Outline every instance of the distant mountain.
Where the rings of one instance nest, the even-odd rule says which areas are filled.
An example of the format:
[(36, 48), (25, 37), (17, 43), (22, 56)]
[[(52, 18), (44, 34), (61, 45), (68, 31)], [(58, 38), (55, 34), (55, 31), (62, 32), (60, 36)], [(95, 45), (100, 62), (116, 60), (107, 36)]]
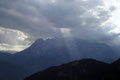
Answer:
[(13, 56), (15, 56), (15, 63), (19, 64), (24, 67), (26, 67), (33, 73), (39, 70), (42, 70), (51, 66), (53, 66), (65, 63), (70, 61), (71, 59), (70, 60), (70, 55), (66, 46), (64, 42), (65, 41), (59, 40), (59, 41), (55, 39), (50, 39), (46, 40), (40, 39), (36, 41), (32, 46), (21, 52), (17, 53)]
[[(91, 59), (82, 59), (84, 60), (69, 62), (71, 63), (64, 64), (60, 66), (51, 67), (47, 69), (32, 75), (31, 76), (24, 79), (25, 80), (120, 80), (120, 61), (117, 61), (111, 64), (109, 64), (101, 62)], [(114, 64), (119, 65), (119, 70), (118, 68), (114, 66)]]
[(66, 40), (62, 38), (55, 38), (51, 39), (47, 39), (47, 40), (40, 39), (36, 41), (28, 48), (20, 52), (15, 54), (14, 56), (14, 60), (10, 59), (15, 63), (24, 67), (30, 70), (30, 73), (33, 73), (37, 71), (45, 69), (51, 66), (54, 66), (69, 62), (75, 60), (77, 60), (85, 58), (92, 58), (101, 61), (107, 62), (111, 62), (117, 59), (118, 56), (116, 54), (111, 48), (111, 47), (105, 44), (101, 43), (94, 43), (83, 40), (77, 39), (74, 40), (74, 42), (70, 40), (71, 41)]
[(0, 54), (0, 59), (4, 61), (8, 62), (12, 64), (21, 66), (22, 67), (27, 70), (28, 70), (28, 74), (24, 74), (27, 75), (29, 75), (47, 68), (53, 66), (55, 66), (72, 61), (86, 58), (90, 58), (95, 59), (101, 61), (107, 62), (111, 62), (117, 59), (118, 56), (117, 55), (112, 49), (111, 47), (105, 44), (101, 43), (97, 43), (89, 42), (84, 40), (76, 39), (67, 39), (67, 40), (63, 38), (55, 38), (51, 39), (47, 39), (47, 40), (40, 39), (36, 41), (28, 48), (22, 51), (15, 54), (1, 53)]
[[(52, 55), (54, 57), (58, 56), (65, 59), (66, 58), (67, 60), (78, 59), (78, 60), (82, 58), (92, 58), (102, 61), (107, 62), (111, 62), (115, 60), (118, 55), (113, 51), (111, 47), (103, 43), (89, 42), (84, 40), (78, 39), (74, 39), (74, 41), (68, 40), (66, 41), (65, 39), (61, 38), (52, 38), (54, 39), (49, 39), (45, 40), (41, 39), (37, 40), (35, 43), (25, 50), (16, 54), (16, 55), (29, 56), (30, 59), (30, 57), (43, 56), (50, 56)], [(72, 52), (74, 53), (71, 53)]]
[(27, 72), (28, 71), (23, 68), (17, 65), (12, 64), (8, 62), (1, 60), (0, 61), (0, 80), (19, 80), (24, 79), (22, 78), (26, 75), (24, 74), (27, 73)]

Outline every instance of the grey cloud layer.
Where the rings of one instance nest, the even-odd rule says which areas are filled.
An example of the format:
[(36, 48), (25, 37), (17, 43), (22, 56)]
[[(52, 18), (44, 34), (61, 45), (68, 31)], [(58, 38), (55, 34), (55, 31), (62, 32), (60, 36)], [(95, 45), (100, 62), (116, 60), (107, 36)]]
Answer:
[[(7, 28), (14, 29), (16, 29), (24, 32), (27, 33), (35, 38), (51, 36), (60, 36), (60, 32), (59, 29), (62, 28), (69, 28), (72, 30), (71, 32), (73, 36), (78, 37), (83, 39), (106, 40), (106, 37), (108, 40), (112, 39), (114, 34), (107, 34), (107, 32), (102, 24), (109, 19), (110, 15), (108, 10), (104, 9), (104, 5), (102, 1), (103, 0), (56, 0), (55, 2), (51, 2), (54, 0), (0, 0), (0, 26)], [(110, 9), (113, 10), (113, 8)]]

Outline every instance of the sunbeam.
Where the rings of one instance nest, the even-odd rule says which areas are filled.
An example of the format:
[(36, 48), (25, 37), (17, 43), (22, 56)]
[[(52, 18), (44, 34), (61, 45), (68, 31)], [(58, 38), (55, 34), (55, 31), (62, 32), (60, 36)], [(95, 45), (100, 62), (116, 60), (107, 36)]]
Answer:
[(71, 57), (71, 59), (76, 60), (76, 59), (80, 59), (81, 55), (80, 54), (77, 46), (73, 36), (72, 37), (71, 30), (68, 28), (61, 28), (60, 30), (65, 40), (65, 42)]

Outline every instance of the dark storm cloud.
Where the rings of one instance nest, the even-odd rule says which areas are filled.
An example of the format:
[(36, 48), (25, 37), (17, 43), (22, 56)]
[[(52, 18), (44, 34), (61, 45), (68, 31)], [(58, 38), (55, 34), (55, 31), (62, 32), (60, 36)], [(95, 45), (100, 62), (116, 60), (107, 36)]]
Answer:
[[(94, 8), (98, 7), (96, 6), (101, 6), (102, 4), (101, 0), (90, 0), (86, 1), (78, 0), (56, 0), (56, 3), (52, 3), (51, 0), (16, 0), (1, 0), (1, 4), (2, 6), (0, 8), (1, 20), (0, 22), (1, 26), (7, 27), (10, 28), (14, 28), (22, 30), (31, 29), (29, 30), (33, 29), (38, 30), (38, 28), (41, 29), (40, 33), (42, 30), (46, 30), (50, 28), (52, 27), (50, 26), (61, 27), (71, 27), (82, 26), (82, 23), (93, 24), (91, 23), (95, 24), (94, 21), (96, 21), (95, 16), (89, 15), (89, 12), (87, 15), (89, 16), (87, 17), (82, 16), (88, 11), (93, 9), (93, 13), (94, 12)], [(107, 14), (105, 12), (104, 18)], [(45, 28), (43, 27), (47, 27), (47, 29)], [(100, 15), (102, 13), (101, 11)], [(103, 11), (104, 13), (104, 10)], [(91, 15), (91, 12), (90, 13)], [(99, 24), (99, 21), (98, 22)]]
[[(104, 4), (103, 4), (102, 0), (54, 0), (56, 1), (50, 0), (0, 0), (0, 26), (4, 28), (19, 30), (25, 33), (26, 33), (31, 37), (35, 39), (42, 37), (56, 36), (60, 36), (60, 28), (70, 28), (73, 36), (78, 37), (84, 39), (89, 39), (100, 40), (108, 37), (108, 38), (112, 39), (113, 37), (112, 35), (107, 33), (107, 32), (102, 24), (109, 19), (110, 15), (109, 14), (110, 12), (104, 8)], [(110, 9), (113, 10), (113, 8)]]

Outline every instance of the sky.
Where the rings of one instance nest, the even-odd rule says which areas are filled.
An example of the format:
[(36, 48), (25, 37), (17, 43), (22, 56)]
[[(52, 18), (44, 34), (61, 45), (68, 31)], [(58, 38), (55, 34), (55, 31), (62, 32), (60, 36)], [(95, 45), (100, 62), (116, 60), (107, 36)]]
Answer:
[(43, 39), (55, 37), (69, 36), (75, 38), (79, 38), (85, 40), (96, 42), (102, 42), (112, 46), (120, 46), (120, 35), (119, 37), (120, 32), (120, 28), (119, 24), (120, 18), (120, 0), (0, 0), (0, 50), (3, 51), (21, 51), (28, 47), (36, 40), (40, 38), (45, 38)]

